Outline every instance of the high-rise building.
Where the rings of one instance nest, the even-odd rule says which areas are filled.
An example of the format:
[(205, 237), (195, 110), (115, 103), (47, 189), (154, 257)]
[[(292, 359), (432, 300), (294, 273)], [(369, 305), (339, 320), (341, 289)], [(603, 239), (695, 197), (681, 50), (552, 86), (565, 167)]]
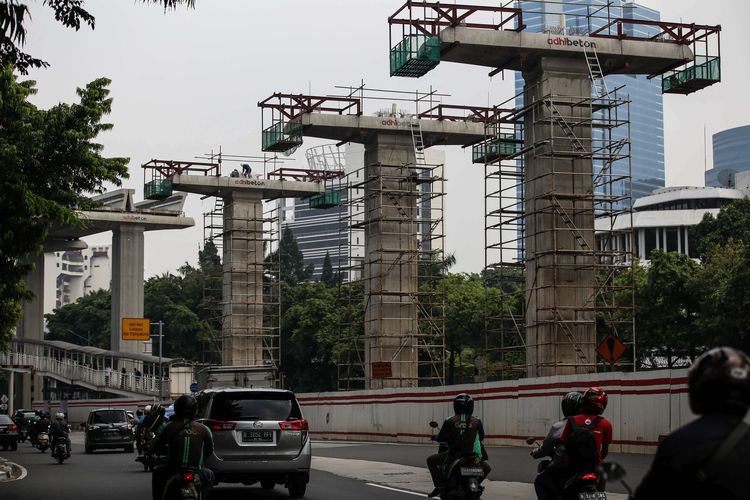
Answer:
[(45, 285), (44, 310), (45, 314), (50, 313), (55, 309), (74, 302), (87, 294), (100, 289), (109, 289), (111, 278), (111, 245), (102, 245), (87, 248), (83, 250), (62, 251), (45, 254)]
[[(629, 111), (631, 147), (632, 200), (649, 195), (653, 190), (665, 187), (663, 116), (663, 102), (661, 88), (661, 80), (657, 78), (649, 80), (646, 76), (621, 75), (613, 74), (604, 79), (609, 90), (624, 86), (621, 92), (630, 96), (631, 102)], [(523, 21), (527, 26), (525, 31), (559, 34), (584, 35), (607, 24), (611, 20), (619, 18), (657, 21), (661, 19), (659, 12), (639, 4), (617, 0), (557, 0), (552, 2), (520, 1), (516, 5), (523, 9)], [(515, 82), (518, 107), (522, 107), (524, 81), (521, 74), (517, 72)], [(657, 34), (658, 28), (652, 28), (653, 33), (648, 32), (648, 27), (638, 26), (631, 34), (640, 36)], [(634, 29), (626, 25), (625, 29)], [(623, 135), (628, 131), (618, 132)]]
[(713, 168), (705, 172), (705, 186), (710, 187), (718, 187), (731, 188), (735, 187), (735, 173), (750, 171), (750, 124), (725, 130), (713, 135)]

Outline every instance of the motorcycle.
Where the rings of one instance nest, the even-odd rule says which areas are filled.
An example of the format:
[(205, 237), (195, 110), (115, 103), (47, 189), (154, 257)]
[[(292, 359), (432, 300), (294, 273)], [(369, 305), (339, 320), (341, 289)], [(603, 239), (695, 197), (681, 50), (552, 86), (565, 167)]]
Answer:
[(152, 432), (146, 432), (141, 435), (138, 447), (143, 453), (134, 460), (142, 463), (145, 471), (153, 471), (159, 461), (159, 457), (148, 452), (149, 446), (151, 442), (155, 438), (155, 434)]
[(49, 448), (49, 435), (45, 432), (40, 432), (36, 437), (35, 442), (36, 442), (35, 446), (43, 453)]
[(202, 482), (199, 474), (197, 470), (189, 469), (185, 469), (170, 477), (166, 482), (162, 499), (165, 500), (202, 500)]
[[(586, 470), (576, 473), (567, 479), (563, 485), (561, 496), (562, 500), (607, 500), (607, 496), (605, 492), (598, 491), (598, 486), (605, 477), (598, 468), (590, 470)], [(539, 462), (536, 472), (540, 473), (546, 469), (553, 461), (546, 459)], [(531, 445), (535, 443), (535, 438), (529, 437), (525, 442)], [(557, 453), (564, 453), (564, 448), (554, 450)], [(537, 448), (541, 445), (536, 443)]]
[(619, 481), (626, 491), (628, 495), (628, 499), (633, 499), (633, 490), (624, 480), (626, 473), (625, 469), (616, 462), (603, 462), (598, 469), (599, 473), (608, 481)]
[(52, 457), (57, 460), (59, 464), (62, 464), (66, 458), (70, 458), (67, 452), (66, 438), (62, 436), (58, 436), (55, 440), (52, 450)]
[[(443, 490), (440, 495), (440, 500), (479, 500), (485, 488), (480, 484), (484, 478), (484, 470), (477, 460), (475, 455), (473, 454), (451, 460), (445, 467), (443, 477), (448, 479)], [(447, 443), (439, 442), (438, 453), (444, 453), (448, 452), (448, 447)], [(429, 424), (434, 430), (440, 426), (432, 420)]]
[(18, 431), (19, 435), (19, 441), (24, 442), (27, 440), (29, 435), (28, 429), (29, 428), (25, 425), (19, 427)]

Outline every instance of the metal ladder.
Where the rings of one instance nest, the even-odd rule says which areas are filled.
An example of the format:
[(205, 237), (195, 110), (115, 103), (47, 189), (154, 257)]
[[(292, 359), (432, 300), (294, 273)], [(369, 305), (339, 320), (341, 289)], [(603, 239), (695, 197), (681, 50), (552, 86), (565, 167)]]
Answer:
[(576, 341), (574, 334), (567, 323), (565, 321), (561, 313), (556, 309), (554, 309), (554, 313), (561, 328), (572, 345), (577, 356), (584, 365), (588, 373), (594, 373), (595, 369), (591, 367), (585, 354)]
[(415, 119), (410, 122), (410, 128), (412, 139), (415, 155), (415, 165), (420, 166), (426, 166), (425, 152), (424, 151), (425, 147), (419, 119)]
[(550, 110), (551, 117), (555, 122), (563, 131), (568, 139), (572, 141), (574, 148), (580, 152), (586, 152), (586, 149), (577, 137), (572, 129), (554, 104), (550, 99), (546, 99), (545, 104)]
[(591, 52), (587, 51), (585, 47), (583, 50), (586, 60), (592, 85), (592, 94), (596, 97), (603, 97), (609, 94), (609, 92), (595, 48), (591, 48)]
[(573, 233), (574, 237), (582, 249), (591, 250), (593, 249), (591, 247), (566, 211), (561, 204), (557, 197), (553, 196), (552, 199), (552, 203), (555, 210), (571, 232)]

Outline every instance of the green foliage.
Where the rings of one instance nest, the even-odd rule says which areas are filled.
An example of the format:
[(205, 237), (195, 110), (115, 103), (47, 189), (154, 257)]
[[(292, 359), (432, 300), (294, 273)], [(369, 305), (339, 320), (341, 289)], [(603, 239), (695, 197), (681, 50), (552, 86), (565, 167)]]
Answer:
[[(50, 66), (46, 62), (22, 51), (21, 47), (25, 44), (27, 32), (25, 24), (31, 17), (27, 3), (19, 0), (1, 0), (0, 5), (0, 66), (10, 65), (23, 74), (27, 74), (29, 68), (38, 68)], [(52, 9), (56, 20), (66, 27), (78, 30), (84, 25), (88, 25), (93, 30), (95, 26), (95, 17), (83, 8), (83, 0), (43, 0), (42, 4)], [(195, 0), (140, 0), (144, 3), (151, 3), (163, 5), (165, 10), (174, 9), (179, 5), (184, 5), (193, 8)]]
[(705, 337), (701, 334), (698, 325), (701, 303), (701, 294), (697, 286), (697, 279), (701, 270), (700, 265), (688, 257), (674, 252), (666, 253), (655, 249), (651, 254), (647, 280), (640, 283), (636, 289), (636, 327), (639, 353), (642, 363), (658, 366), (656, 358), (665, 359), (667, 366), (671, 368), (692, 359), (705, 349)]
[(92, 206), (87, 194), (102, 192), (105, 181), (120, 185), (120, 179), (127, 176), (128, 158), (106, 158), (101, 155), (103, 147), (95, 141), (100, 132), (110, 130), (113, 126), (100, 120), (111, 111), (112, 100), (109, 96), (109, 79), (100, 78), (77, 90), (80, 102), (76, 104), (60, 104), (43, 111), (27, 101), (35, 92), (34, 81), (18, 82), (10, 66), (5, 66), (0, 72), (0, 135), (0, 210), (3, 220), (0, 236), (0, 349), (7, 341), (22, 312), (22, 301), (31, 297), (24, 287), (23, 278), (32, 268), (31, 260), (39, 254), (51, 224), (81, 225), (73, 210)]
[(59, 308), (55, 309), (53, 313), (45, 315), (48, 327), (47, 340), (59, 340), (80, 345), (90, 345), (104, 349), (110, 349), (111, 311), (111, 293), (107, 290), (96, 290), (80, 298), (74, 303), (65, 305)]
[(305, 267), (303, 260), (303, 254), (299, 249), (295, 238), (290, 228), (285, 225), (279, 244), (279, 248), (275, 251), (269, 254), (266, 260), (270, 262), (279, 262), (280, 274), (280, 281), (291, 286), (298, 284), (311, 279), (314, 271), (312, 265)]
[(328, 287), (333, 287), (336, 283), (336, 278), (334, 274), (333, 268), (329, 253), (327, 251), (323, 263), (320, 281)]
[(726, 206), (722, 207), (716, 217), (709, 213), (705, 214), (701, 222), (691, 231), (691, 242), (695, 242), (700, 256), (705, 259), (707, 255), (714, 247), (727, 245), (731, 241), (741, 241), (746, 247), (750, 247), (750, 200), (746, 199), (737, 200)]

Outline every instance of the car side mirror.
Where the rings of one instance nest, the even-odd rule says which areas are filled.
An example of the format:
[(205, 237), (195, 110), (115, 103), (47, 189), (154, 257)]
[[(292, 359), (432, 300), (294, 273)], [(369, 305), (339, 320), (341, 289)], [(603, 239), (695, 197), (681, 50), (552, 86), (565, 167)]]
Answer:
[(433, 421), (432, 421), (428, 423), (431, 428), (438, 428), (439, 426), (437, 422)]

